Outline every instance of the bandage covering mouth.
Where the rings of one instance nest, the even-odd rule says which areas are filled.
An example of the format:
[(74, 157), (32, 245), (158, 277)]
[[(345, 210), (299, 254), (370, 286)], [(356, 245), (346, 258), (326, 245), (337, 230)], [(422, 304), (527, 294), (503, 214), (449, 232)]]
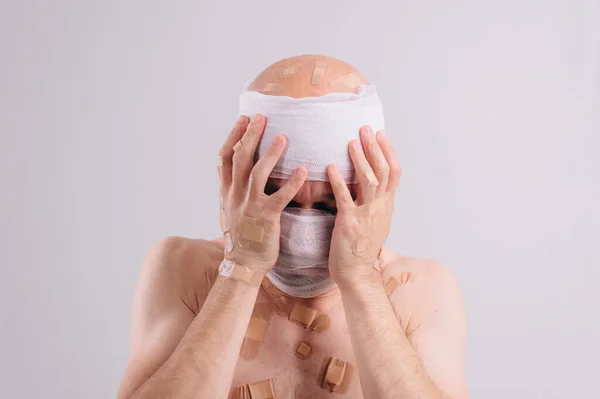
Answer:
[[(359, 86), (358, 93), (331, 93), (318, 97), (295, 98), (284, 96), (273, 96), (245, 90), (240, 97), (239, 114), (251, 117), (258, 113), (267, 117), (267, 123), (258, 150), (259, 158), (265, 154), (275, 135), (282, 133), (287, 139), (286, 149), (269, 177), (288, 179), (297, 167), (302, 166), (307, 170), (307, 181), (330, 181), (326, 170), (329, 164), (336, 163), (346, 183), (356, 183), (357, 181), (348, 151), (349, 141), (359, 138), (359, 131), (362, 126), (370, 125), (374, 132), (385, 129), (382, 105), (373, 85)], [(327, 267), (329, 249), (335, 216), (323, 211), (288, 208), (281, 213), (281, 227), (280, 252), (277, 263), (267, 276), (274, 285), (289, 295), (305, 298), (317, 296), (335, 286)]]

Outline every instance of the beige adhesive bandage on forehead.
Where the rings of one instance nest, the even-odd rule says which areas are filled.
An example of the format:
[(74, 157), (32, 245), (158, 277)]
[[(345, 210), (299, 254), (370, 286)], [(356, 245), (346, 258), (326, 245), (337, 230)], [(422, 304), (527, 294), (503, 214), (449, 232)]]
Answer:
[(322, 372), (320, 387), (329, 391), (342, 394), (347, 392), (349, 387), (353, 372), (353, 367), (351, 363), (342, 360), (334, 357), (325, 359), (324, 366)]
[(271, 82), (269, 83), (267, 83), (263, 89), (261, 91), (268, 93), (277, 93), (283, 90), (283, 85), (279, 83), (275, 83)]
[(353, 72), (331, 82), (330, 85), (332, 89), (338, 91), (353, 90), (357, 88), (361, 85), (361, 75), (357, 72)]
[(279, 76), (282, 78), (287, 78), (291, 77), (295, 75), (298, 69), (299, 68), (295, 65), (290, 65), (292, 66), (288, 66), (281, 69), (280, 72)]
[(313, 70), (311, 81), (311, 84), (316, 85), (322, 84), (321, 83), (327, 67), (327, 64), (323, 61), (317, 61)]

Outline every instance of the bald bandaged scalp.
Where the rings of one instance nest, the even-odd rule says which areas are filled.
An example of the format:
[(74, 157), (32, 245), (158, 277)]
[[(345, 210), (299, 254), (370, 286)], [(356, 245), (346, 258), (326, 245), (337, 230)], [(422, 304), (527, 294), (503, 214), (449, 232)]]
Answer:
[[(357, 181), (348, 151), (349, 142), (359, 138), (360, 127), (367, 125), (371, 126), (374, 132), (385, 129), (383, 107), (373, 85), (358, 86), (358, 93), (331, 93), (318, 97), (294, 98), (286, 96), (278, 96), (245, 90), (240, 97), (240, 115), (252, 116), (258, 113), (266, 116), (267, 122), (258, 151), (259, 158), (265, 154), (275, 135), (282, 133), (287, 137), (287, 148), (271, 173), (271, 177), (288, 179), (297, 167), (304, 166), (307, 170), (307, 181), (329, 181), (327, 166), (333, 162), (337, 165), (344, 180), (348, 183), (356, 183)], [(340, 79), (344, 85), (355, 84), (356, 80), (349, 75)]]

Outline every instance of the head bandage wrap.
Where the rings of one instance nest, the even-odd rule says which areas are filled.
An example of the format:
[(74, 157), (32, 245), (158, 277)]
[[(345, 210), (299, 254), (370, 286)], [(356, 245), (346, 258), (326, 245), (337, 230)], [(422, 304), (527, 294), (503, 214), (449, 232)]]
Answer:
[[(348, 151), (349, 141), (359, 138), (359, 131), (362, 126), (370, 125), (374, 132), (385, 129), (382, 105), (373, 85), (360, 86), (358, 93), (331, 93), (318, 97), (297, 98), (265, 95), (257, 92), (244, 91), (240, 98), (240, 115), (252, 116), (258, 113), (266, 116), (267, 122), (258, 150), (259, 157), (264, 155), (276, 134), (283, 133), (287, 139), (287, 148), (269, 176), (275, 178), (288, 179), (297, 167), (304, 166), (307, 170), (307, 181), (329, 181), (327, 166), (333, 162), (337, 165), (344, 180), (349, 184), (357, 181)], [(323, 211), (288, 208), (281, 213), (281, 227), (280, 253), (277, 263), (267, 276), (275, 286), (290, 295), (301, 297), (313, 297), (327, 291), (335, 285), (329, 274), (327, 266), (330, 241), (335, 217)]]

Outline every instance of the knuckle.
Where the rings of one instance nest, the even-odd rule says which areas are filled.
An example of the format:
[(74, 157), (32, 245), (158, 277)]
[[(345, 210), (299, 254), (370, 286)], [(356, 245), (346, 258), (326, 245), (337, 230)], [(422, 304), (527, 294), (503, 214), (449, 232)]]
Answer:
[(256, 180), (260, 178), (261, 177), (261, 173), (260, 168), (254, 167), (251, 171), (249, 176), (251, 180)]
[(278, 154), (279, 153), (279, 149), (275, 146), (273, 146), (273, 145), (269, 147), (267, 151), (266, 156), (272, 157), (276, 157)]
[(278, 193), (278, 195), (273, 196), (272, 199), (273, 203), (277, 206), (279, 207), (285, 205), (287, 205), (287, 197), (285, 192), (284, 191), (283, 193), (281, 188)]

